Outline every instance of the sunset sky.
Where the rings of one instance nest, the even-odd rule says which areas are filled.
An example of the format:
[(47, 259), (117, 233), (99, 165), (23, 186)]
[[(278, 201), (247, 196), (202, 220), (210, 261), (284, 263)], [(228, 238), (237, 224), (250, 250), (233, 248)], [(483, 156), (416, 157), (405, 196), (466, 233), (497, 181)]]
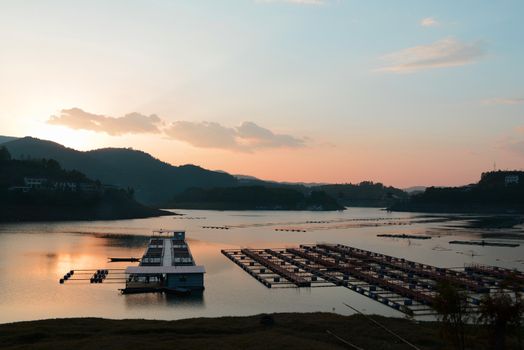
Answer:
[(162, 160), (177, 165), (191, 163), (212, 169), (282, 181), (327, 182), (356, 182), (370, 180), (401, 187), (420, 185), (460, 185), (477, 181), (482, 171), (491, 170), (495, 161), (498, 168), (524, 169), (524, 0), (377, 1), (324, 0), (48, 1), (0, 1), (0, 135), (37, 137), (51, 140), (79, 150), (107, 147), (130, 147), (143, 150)]

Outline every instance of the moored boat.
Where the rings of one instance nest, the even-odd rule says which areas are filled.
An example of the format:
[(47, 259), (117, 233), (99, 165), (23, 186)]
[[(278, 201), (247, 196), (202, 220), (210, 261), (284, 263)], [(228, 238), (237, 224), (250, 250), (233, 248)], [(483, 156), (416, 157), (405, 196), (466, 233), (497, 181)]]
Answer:
[(187, 295), (194, 291), (202, 291), (204, 288), (204, 278), (205, 268), (196, 264), (185, 239), (185, 231), (173, 231), (162, 230), (158, 231), (154, 231), (147, 248), (138, 266), (130, 266), (125, 269), (126, 281), (126, 285), (122, 292), (126, 294), (131, 293), (165, 292), (166, 293), (180, 295)]

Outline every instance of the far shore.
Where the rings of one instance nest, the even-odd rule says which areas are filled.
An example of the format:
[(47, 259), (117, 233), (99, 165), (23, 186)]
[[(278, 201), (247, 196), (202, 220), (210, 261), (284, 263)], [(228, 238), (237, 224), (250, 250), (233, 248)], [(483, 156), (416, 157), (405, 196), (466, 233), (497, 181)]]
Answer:
[(126, 211), (107, 213), (102, 213), (90, 210), (71, 211), (69, 207), (62, 210), (59, 208), (54, 208), (50, 211), (42, 208), (26, 208), (22, 211), (17, 208), (11, 215), (8, 208), (0, 208), (5, 211), (0, 216), (0, 223), (18, 223), (41, 222), (81, 221), (108, 221), (119, 220), (138, 219), (165, 216), (169, 216), (182, 215), (177, 213), (166, 210), (156, 209), (143, 207), (127, 212)]

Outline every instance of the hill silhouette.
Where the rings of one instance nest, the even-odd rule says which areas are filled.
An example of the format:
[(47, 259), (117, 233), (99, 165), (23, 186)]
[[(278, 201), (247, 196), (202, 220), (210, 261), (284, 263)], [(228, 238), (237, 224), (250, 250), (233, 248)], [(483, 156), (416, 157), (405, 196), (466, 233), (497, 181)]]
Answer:
[(428, 187), (424, 192), (412, 195), (407, 199), (402, 200), (395, 203), (390, 207), (391, 210), (402, 211), (456, 213), (524, 213), (524, 172), (516, 170), (510, 170), (506, 171), (494, 171), (482, 173), (479, 183), (458, 187)]
[[(367, 181), (356, 184), (313, 184), (280, 182), (263, 180), (250, 176), (234, 176), (222, 171), (212, 171), (193, 165), (174, 166), (155, 158), (147, 153), (129, 148), (106, 148), (82, 152), (50, 141), (29, 137), (20, 138), (0, 137), (0, 142), (8, 140), (1, 145), (6, 147), (15, 159), (55, 159), (67, 170), (77, 170), (96, 180), (123, 188), (132, 187), (135, 191), (135, 198), (144, 204), (162, 207), (168, 207), (173, 204), (173, 198), (189, 189), (198, 188), (205, 190), (223, 188), (242, 187), (238, 190), (225, 192), (235, 196), (253, 186), (295, 190), (307, 197), (313, 191), (325, 193), (345, 207), (354, 206), (386, 207), (401, 199), (407, 199), (407, 193), (399, 189)], [(197, 207), (196, 198), (191, 198), (191, 207)]]
[(74, 220), (101, 220), (139, 218), (164, 215), (172, 215), (172, 213), (147, 207), (133, 200), (133, 189), (124, 189), (104, 185), (87, 177), (82, 173), (75, 170), (67, 171), (62, 169), (59, 163), (54, 160), (12, 160), (9, 153), (4, 147), (0, 147), (0, 222)]
[(196, 209), (227, 210), (317, 210), (324, 211), (345, 209), (336, 200), (322, 191), (312, 191), (311, 193), (305, 194), (295, 189), (283, 187), (247, 186), (239, 186), (239, 187), (204, 189), (198, 188), (191, 188), (175, 196), (170, 203), (170, 208)]
[(270, 188), (285, 188), (294, 190), (306, 195), (313, 191), (319, 192), (323, 192), (334, 199), (341, 205), (345, 207), (387, 207), (402, 199), (407, 199), (409, 195), (406, 191), (390, 186), (386, 186), (381, 183), (375, 183), (371, 181), (365, 181), (355, 184), (348, 183), (340, 184), (327, 184), (305, 183), (300, 182), (296, 183), (284, 182), (267, 181), (243, 175), (239, 177), (237, 174), (239, 186), (249, 187), (250, 186), (262, 186)]
[(30, 137), (25, 137), (3, 143), (14, 159), (56, 159), (66, 170), (78, 170), (90, 178), (99, 180), (104, 183), (115, 185), (121, 187), (133, 187), (136, 199), (146, 204), (159, 205), (166, 203), (174, 194), (179, 193), (190, 187), (198, 187), (205, 188), (235, 186), (237, 182), (236, 178), (226, 173), (207, 170), (194, 165), (174, 166), (159, 160), (144, 152), (128, 148), (107, 148), (88, 151), (78, 151), (53, 142)]
[(12, 141), (17, 139), (16, 137), (4, 136), (0, 135), (0, 144), (6, 143), (7, 142)]
[(409, 196), (406, 192), (400, 189), (389, 186), (385, 186), (381, 183), (376, 183), (369, 181), (364, 181), (358, 184), (338, 184), (326, 185), (315, 187), (316, 190), (323, 191), (335, 199), (340, 203), (346, 206), (375, 207), (386, 207), (401, 199), (405, 199)]

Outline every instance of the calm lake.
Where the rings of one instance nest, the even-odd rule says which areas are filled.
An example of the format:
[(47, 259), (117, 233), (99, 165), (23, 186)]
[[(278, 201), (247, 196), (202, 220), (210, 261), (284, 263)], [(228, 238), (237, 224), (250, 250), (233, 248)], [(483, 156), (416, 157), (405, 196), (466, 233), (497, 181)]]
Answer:
[[(130, 220), (108, 221), (7, 224), (0, 224), (0, 323), (48, 318), (81, 317), (172, 319), (234, 315), (248, 315), (271, 312), (302, 312), (325, 311), (351, 315), (352, 311), (341, 303), (346, 302), (365, 312), (402, 317), (403, 314), (342, 287), (268, 289), (247, 274), (220, 253), (221, 249), (245, 247), (260, 248), (284, 248), (306, 243), (341, 243), (356, 247), (444, 267), (460, 267), (467, 263), (481, 263), (520, 269), (524, 268), (524, 245), (516, 248), (452, 245), (447, 242), (457, 239), (483, 239), (524, 244), (524, 234), (522, 226), (511, 229), (470, 229), (464, 216), (441, 216), (411, 213), (392, 213), (372, 208), (352, 208), (342, 212), (215, 211), (177, 210), (183, 217), (177, 216)], [(185, 229), (192, 253), (197, 263), (206, 267), (204, 294), (198, 297), (177, 297), (158, 294), (140, 295), (121, 295), (118, 289), (123, 287), (122, 283), (89, 284), (83, 281), (72, 281), (60, 286), (58, 279), (71, 269), (121, 268), (134, 263), (108, 263), (108, 257), (141, 257), (151, 231), (161, 229)], [(377, 234), (394, 234), (398, 233), (430, 235), (433, 239), (415, 240), (377, 237)], [(282, 228), (300, 228), (308, 232), (274, 231)], [(228, 225), (230, 230), (207, 229), (202, 226), (217, 226)]]

